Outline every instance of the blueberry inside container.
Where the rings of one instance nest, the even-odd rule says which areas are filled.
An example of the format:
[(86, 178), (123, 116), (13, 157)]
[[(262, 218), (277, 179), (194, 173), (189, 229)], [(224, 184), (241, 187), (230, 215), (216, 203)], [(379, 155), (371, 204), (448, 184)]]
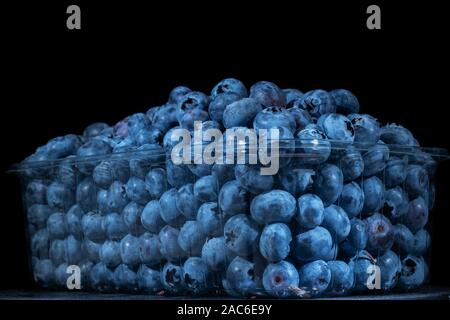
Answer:
[[(52, 290), (81, 290), (95, 292), (139, 293), (162, 296), (191, 296), (305, 298), (414, 291), (428, 282), (430, 271), (430, 249), (433, 237), (429, 220), (433, 212), (438, 163), (450, 157), (445, 149), (420, 147), (410, 132), (401, 126), (390, 124), (383, 127), (372, 116), (359, 114), (359, 102), (349, 91), (341, 89), (331, 91), (315, 90), (305, 93), (292, 89), (281, 90), (275, 84), (263, 81), (253, 85), (249, 92), (237, 79), (225, 79), (212, 89), (210, 96), (182, 87), (174, 88), (167, 104), (130, 116), (113, 126), (101, 123), (90, 125), (82, 135), (69, 135), (53, 139), (11, 170), (20, 176), (29, 248), (30, 271), (39, 286)], [(171, 139), (176, 129), (184, 129), (186, 134), (175, 141)], [(179, 142), (185, 139), (191, 141), (180, 148)]]

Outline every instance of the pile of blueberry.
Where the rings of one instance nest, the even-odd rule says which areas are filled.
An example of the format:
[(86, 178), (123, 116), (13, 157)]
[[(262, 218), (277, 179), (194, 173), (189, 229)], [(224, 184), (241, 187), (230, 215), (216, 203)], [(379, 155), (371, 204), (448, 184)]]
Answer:
[[(341, 89), (328, 92), (320, 89), (303, 93), (295, 89), (281, 89), (271, 82), (262, 81), (253, 85), (248, 92), (243, 83), (235, 79), (225, 79), (216, 85), (209, 95), (182, 87), (173, 89), (166, 104), (132, 115), (112, 126), (102, 123), (91, 124), (81, 135), (66, 135), (51, 140), (22, 162), (21, 168), (25, 183), (24, 200), (27, 210), (34, 277), (42, 286), (64, 288), (68, 277), (67, 266), (78, 265), (81, 271), (82, 289), (106, 292), (113, 291), (184, 295), (217, 293), (238, 296), (270, 295), (276, 297), (309, 297), (366, 292), (373, 288), (386, 291), (396, 288), (410, 289), (421, 285), (428, 277), (427, 256), (431, 238), (426, 229), (429, 209), (433, 207), (435, 189), (432, 181), (437, 164), (430, 155), (422, 151), (410, 131), (399, 125), (390, 124), (383, 126), (372, 116), (359, 113), (359, 102), (351, 92)], [(174, 164), (168, 155), (174, 144), (170, 136), (175, 128), (194, 129), (194, 121), (203, 121), (203, 129), (259, 129), (278, 128), (283, 141), (289, 141), (280, 161), (280, 169), (276, 175), (260, 175), (260, 165), (238, 164)]]

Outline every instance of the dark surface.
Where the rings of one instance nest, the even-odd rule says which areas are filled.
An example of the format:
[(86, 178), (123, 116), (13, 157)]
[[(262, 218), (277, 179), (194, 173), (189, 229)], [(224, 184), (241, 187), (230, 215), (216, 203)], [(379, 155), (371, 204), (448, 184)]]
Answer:
[[(224, 298), (222, 297), (199, 297), (195, 298), (189, 297), (172, 297), (144, 295), (122, 294), (99, 294), (83, 292), (58, 292), (34, 290), (32, 291), (21, 291), (12, 290), (10, 291), (0, 291), (0, 300), (173, 300), (177, 301), (182, 300), (200, 300), (253, 301), (259, 301), (268, 300), (263, 298), (251, 299)], [(323, 298), (318, 300), (450, 300), (450, 288), (446, 287), (425, 287), (415, 292), (407, 293), (397, 293), (382, 295), (359, 295), (344, 297)]]
[[(411, 3), (375, 1), (382, 7), (382, 30), (368, 31), (365, 25), (367, 6), (373, 2), (278, 1), (269, 3), (232, 1), (203, 4), (199, 2), (144, 4), (117, 2), (56, 1), (52, 2), (18, 1), (10, 8), (5, 4), (2, 20), (5, 24), (3, 85), (2, 104), (2, 152), (0, 172), (1, 200), (2, 207), (0, 241), (2, 248), (0, 268), (0, 289), (25, 289), (33, 286), (27, 265), (26, 243), (18, 177), (4, 173), (11, 165), (20, 161), (52, 137), (69, 133), (80, 133), (91, 122), (105, 121), (111, 124), (134, 112), (145, 112), (148, 108), (165, 102), (171, 88), (181, 84), (207, 93), (221, 78), (234, 77), (241, 79), (248, 86), (259, 80), (275, 81), (280, 87), (294, 87), (302, 90), (348, 88), (359, 98), (363, 112), (372, 114), (384, 122), (400, 123), (410, 129), (423, 146), (449, 148), (448, 99), (449, 49), (444, 39), (448, 39), (448, 16), (443, 3)], [(448, 266), (449, 226), (450, 162), (440, 166), (437, 179), (437, 202), (433, 215), (433, 238), (431, 280), (434, 285), (450, 285)], [(66, 7), (74, 2), (81, 4), (83, 29), (79, 32), (66, 30)]]

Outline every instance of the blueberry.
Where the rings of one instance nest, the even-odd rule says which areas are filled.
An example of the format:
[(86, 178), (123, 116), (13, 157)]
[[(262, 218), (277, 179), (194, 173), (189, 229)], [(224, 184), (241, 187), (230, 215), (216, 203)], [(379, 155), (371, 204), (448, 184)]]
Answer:
[(298, 106), (296, 102), (301, 100), (295, 100), (294, 102), (294, 106), (286, 110), (290, 113), (296, 124), (296, 131), (303, 130), (309, 124), (313, 122), (312, 118), (311, 117), (307, 111), (299, 107)]
[(410, 253), (413, 251), (414, 243), (414, 236), (412, 233), (405, 225), (401, 224), (396, 224), (394, 227), (394, 244), (395, 242), (394, 248), (397, 252), (403, 255), (404, 254)]
[(57, 239), (52, 241), (51, 242), (49, 249), (49, 257), (51, 261), (52, 261), (54, 265), (58, 265), (62, 263), (67, 262), (67, 250), (66, 241), (64, 240)]
[(315, 175), (315, 171), (311, 169), (298, 168), (294, 166), (282, 168), (278, 176), (278, 183), (282, 189), (287, 191), (295, 197), (298, 197), (308, 191), (308, 189), (312, 186), (313, 182), (313, 176)]
[(78, 185), (76, 192), (76, 201), (84, 211), (88, 211), (92, 210), (96, 208), (96, 204), (97, 188), (92, 178), (88, 177), (81, 181)]
[(159, 233), (159, 238), (161, 246), (160, 250), (162, 255), (169, 261), (176, 261), (186, 256), (186, 254), (181, 248), (178, 243), (179, 230), (167, 225), (167, 226), (163, 227)]
[(211, 170), (211, 175), (215, 176), (217, 179), (220, 188), (227, 182), (232, 180), (235, 179), (235, 173), (234, 175), (233, 165), (224, 164), (214, 163)]
[(164, 265), (161, 274), (161, 282), (164, 288), (168, 290), (171, 294), (178, 294), (182, 293), (186, 290), (186, 286), (184, 280), (182, 267), (169, 262)]
[(194, 123), (197, 121), (205, 121), (209, 120), (209, 115), (207, 111), (195, 108), (190, 110), (185, 111), (179, 119), (179, 124), (181, 128), (189, 130), (194, 130)]
[(367, 246), (368, 250), (376, 252), (388, 250), (392, 247), (394, 239), (394, 233), (392, 225), (390, 221), (383, 214), (375, 213), (366, 219), (368, 237)]
[(241, 256), (245, 256), (249, 255), (252, 251), (259, 232), (256, 222), (251, 219), (250, 217), (245, 214), (238, 214), (233, 216), (225, 223), (224, 230), (224, 234), (226, 242), (227, 247), (233, 252)]
[(213, 236), (211, 237), (219, 236), (223, 234), (223, 226), (225, 222), (225, 217), (220, 211), (217, 202), (208, 202), (203, 204), (202, 204), (198, 210), (197, 217), (198, 224), (200, 229), (202, 233), (208, 236)]
[(331, 269), (325, 261), (321, 260), (317, 260), (303, 265), (299, 270), (299, 283), (301, 287), (306, 287), (306, 290), (314, 296), (318, 295), (324, 292), (328, 287), (331, 281)]
[(329, 113), (334, 113), (336, 110), (336, 106), (333, 97), (327, 92), (318, 88), (317, 90), (312, 90), (305, 93), (300, 99), (300, 104), (301, 108), (307, 111), (312, 117), (316, 119), (320, 117), (321, 115)]
[(234, 173), (237, 180), (245, 189), (254, 194), (258, 194), (272, 189), (274, 181), (273, 180), (273, 176), (269, 175), (262, 175), (258, 166), (253, 165), (237, 164), (234, 169)]
[(149, 127), (150, 123), (150, 121), (146, 115), (142, 113), (136, 113), (128, 117), (127, 121), (128, 131), (128, 135), (132, 137), (135, 137), (140, 130)]
[(184, 165), (176, 165), (168, 158), (166, 162), (166, 166), (167, 180), (170, 185), (176, 188), (179, 188), (186, 184), (195, 182), (195, 178), (191, 171)]
[(325, 162), (329, 158), (331, 151), (331, 146), (330, 142), (325, 140), (326, 138), (325, 134), (316, 126), (312, 125), (308, 125), (306, 128), (300, 131), (296, 135), (297, 140), (296, 143), (296, 151), (298, 155), (302, 155), (298, 162), (305, 164), (319, 164)]
[(360, 291), (368, 289), (368, 282), (369, 278), (373, 273), (375, 269), (375, 260), (367, 251), (363, 250), (362, 251), (358, 251), (356, 255), (350, 260), (349, 265), (353, 271), (354, 275), (354, 289)]
[(238, 101), (239, 100), (244, 97), (240, 97), (237, 93), (229, 92), (225, 92), (220, 94), (214, 97), (214, 98), (210, 103), (208, 109), (210, 117), (213, 120), (221, 122), (223, 121), (223, 114), (226, 107), (234, 102)]
[(324, 216), (324, 206), (322, 200), (317, 196), (313, 194), (303, 194), (298, 200), (298, 209), (296, 217), (297, 222), (304, 228), (314, 228), (318, 226), (322, 223)]
[(424, 227), (428, 221), (428, 217), (429, 211), (424, 199), (421, 196), (409, 202), (409, 207), (404, 220), (404, 224), (413, 232), (416, 232)]
[(324, 211), (323, 217), (323, 221), (321, 225), (327, 229), (330, 233), (333, 239), (336, 243), (342, 242), (348, 235), (350, 233), (351, 227), (350, 221), (348, 217), (346, 212), (340, 207), (335, 205), (331, 205), (326, 207)]
[(334, 203), (339, 197), (342, 191), (343, 187), (343, 175), (341, 170), (337, 166), (330, 164), (324, 164), (318, 168), (316, 178), (314, 182), (314, 188), (315, 192), (322, 200), (325, 206), (328, 206)]
[(114, 181), (111, 185), (108, 191), (107, 197), (108, 209), (113, 212), (121, 212), (126, 205), (127, 205), (129, 201), (126, 190), (126, 186), (122, 183), (118, 181)]
[(109, 125), (105, 123), (101, 122), (96, 122), (98, 123), (94, 123), (87, 126), (83, 132), (83, 137), (87, 139), (97, 136), (104, 130), (110, 127), (109, 126)]
[(338, 202), (340, 206), (347, 214), (350, 219), (360, 214), (363, 208), (365, 202), (365, 198), (364, 193), (360, 186), (355, 182), (351, 182), (344, 185), (343, 189)]
[(380, 139), (387, 144), (400, 145), (415, 145), (415, 140), (411, 132), (407, 129), (401, 126), (393, 124), (389, 124), (381, 128), (381, 132)]
[(381, 284), (381, 288), (384, 290), (390, 290), (396, 286), (400, 275), (401, 267), (401, 262), (398, 256), (392, 251), (388, 250), (381, 256), (377, 258), (377, 264), (380, 268)]
[(64, 239), (68, 232), (67, 227), (66, 217), (65, 213), (57, 212), (52, 214), (48, 217), (47, 224), (47, 228), (49, 235), (50, 239)]
[(338, 161), (337, 159), (336, 164), (340, 167), (343, 173), (344, 180), (347, 181), (354, 180), (359, 177), (360, 177), (364, 170), (364, 161), (361, 153), (352, 147), (347, 147), (340, 155)]
[(349, 115), (348, 114), (348, 118), (351, 122), (355, 131), (355, 136), (354, 141), (359, 143), (370, 144), (376, 144), (379, 140), (381, 131), (379, 122), (373, 117), (369, 115), (365, 114), (358, 114), (354, 113)]
[(67, 262), (69, 265), (74, 264), (78, 264), (82, 259), (84, 254), (82, 250), (82, 246), (80, 241), (76, 239), (73, 235), (69, 235), (65, 241), (66, 247)]
[(95, 168), (93, 172), (93, 179), (97, 185), (103, 188), (107, 188), (111, 185), (113, 181), (117, 180), (124, 183), (128, 180), (130, 172), (129, 167), (127, 162), (110, 160), (104, 160), (98, 164)]
[(163, 137), (163, 133), (159, 129), (149, 127), (151, 128), (144, 128), (138, 131), (134, 140), (138, 146), (141, 146), (145, 144), (158, 144), (162, 141)]
[(144, 181), (140, 179), (135, 177), (131, 177), (126, 184), (126, 191), (127, 195), (130, 200), (138, 203), (143, 205), (147, 203), (150, 198), (150, 196), (146, 188), (146, 185)]
[(211, 97), (216, 98), (222, 94), (227, 93), (232, 93), (237, 95), (241, 98), (247, 97), (248, 94), (245, 85), (240, 81), (236, 79), (232, 78), (222, 79), (217, 85), (215, 85), (211, 92)]
[(176, 203), (176, 208), (188, 219), (195, 219), (197, 212), (197, 210), (200, 205), (199, 201), (195, 198), (194, 193), (194, 184), (190, 183), (183, 186), (178, 190), (175, 201)]
[(106, 237), (105, 231), (102, 227), (103, 216), (101, 214), (94, 212), (89, 212), (84, 215), (81, 221), (82, 230), (85, 237), (95, 242), (102, 242)]
[(363, 155), (364, 166), (363, 175), (365, 177), (371, 176), (381, 172), (385, 169), (387, 161), (389, 160), (389, 150), (387, 146), (382, 144), (378, 144), (369, 148)]
[(138, 235), (144, 232), (144, 228), (141, 222), (141, 215), (143, 210), (142, 206), (134, 202), (131, 202), (127, 205), (126, 205), (122, 212), (122, 216), (123, 220), (124, 223), (127, 228), (128, 232), (134, 235)]
[(50, 287), (53, 283), (55, 279), (54, 278), (54, 269), (53, 265), (51, 261), (47, 259), (36, 259), (34, 260), (33, 269), (33, 273), (35, 281), (36, 281), (45, 287)]
[(158, 233), (162, 228), (165, 224), (161, 217), (161, 207), (158, 200), (152, 200), (146, 204), (146, 205), (143, 209), (141, 215), (141, 223), (145, 229), (149, 231), (154, 233)]
[(287, 88), (289, 89), (283, 89), (283, 92), (285, 96), (285, 99), (287, 108), (293, 107), (292, 106), (292, 101), (293, 103), (296, 99), (297, 100), (303, 96), (303, 92), (297, 89)]
[(120, 246), (119, 242), (113, 241), (108, 241), (110, 240), (106, 241), (101, 245), (99, 253), (100, 259), (107, 267), (113, 268), (119, 265), (122, 261), (121, 262), (120, 250)]
[(333, 261), (328, 261), (327, 263), (331, 273), (331, 277), (330, 284), (327, 291), (334, 295), (339, 295), (343, 294), (348, 293), (351, 288), (353, 287), (354, 281), (353, 271), (348, 264), (343, 261), (335, 260)]
[(257, 100), (261, 104), (266, 107), (277, 106), (284, 107), (286, 102), (285, 100), (285, 96), (282, 90), (275, 84), (271, 82), (265, 81), (261, 81), (254, 84), (250, 89), (250, 98)]
[(177, 103), (169, 103), (162, 106), (155, 110), (151, 119), (152, 125), (152, 129), (155, 129), (162, 133), (166, 133), (171, 128), (178, 124), (177, 115), (178, 112)]
[(208, 266), (201, 258), (197, 257), (189, 257), (185, 262), (183, 266), (183, 274), (184, 282), (188, 290), (194, 294), (202, 294), (206, 293), (212, 289), (212, 275), (211, 271)]
[(402, 188), (397, 186), (393, 188), (386, 190), (385, 195), (385, 200), (384, 213), (393, 218), (399, 218), (403, 216), (407, 213), (408, 209), (408, 197), (406, 193)]
[(431, 238), (429, 233), (424, 229), (420, 229), (422, 230), (417, 231), (414, 236), (414, 240), (412, 249), (411, 253), (417, 256), (421, 256), (427, 252), (431, 244)]
[(263, 230), (260, 238), (259, 245), (259, 249), (261, 253), (268, 261), (273, 262), (277, 262), (282, 260), (286, 258), (290, 251), (290, 244), (292, 240), (292, 236), (290, 230), (288, 226), (282, 223), (275, 223), (266, 226)]
[(181, 249), (187, 253), (191, 256), (200, 256), (201, 252), (203, 246), (206, 241), (206, 236), (201, 230), (199, 222), (195, 221), (186, 221), (184, 225), (181, 228), (178, 237), (178, 243)]
[[(101, 140), (97, 139), (92, 139), (80, 147), (77, 152), (77, 156), (81, 157), (102, 156), (110, 154), (112, 150), (111, 146), (105, 142)], [(95, 167), (100, 161), (93, 159), (89, 161), (78, 162), (78, 167), (81, 172), (85, 174), (91, 174)]]
[(218, 183), (216, 177), (211, 175), (209, 175), (201, 178), (196, 181), (193, 189), (195, 198), (199, 201), (204, 202), (208, 202), (217, 201), (218, 193)]
[(317, 122), (318, 125), (326, 135), (329, 139), (351, 143), (353, 142), (355, 135), (355, 129), (354, 129), (351, 121), (346, 117), (342, 115), (334, 113), (328, 113), (330, 114), (325, 114), (320, 117)]
[(92, 289), (100, 291), (108, 291), (112, 290), (114, 281), (114, 274), (105, 264), (100, 262), (94, 265), (91, 269), (89, 274), (89, 278), (91, 283)]
[(416, 197), (421, 195), (427, 190), (429, 183), (429, 179), (428, 174), (426, 170), (420, 166), (416, 165), (409, 165), (407, 169), (407, 175), (405, 181), (405, 187), (408, 193), (412, 197)]
[(427, 267), (425, 262), (422, 257), (418, 257), (411, 255), (409, 255), (402, 260), (402, 266), (401, 273), (399, 281), (399, 285), (403, 288), (410, 289), (421, 285), (426, 279), (426, 269)]
[(140, 243), (139, 238), (132, 235), (128, 234), (120, 241), (120, 255), (123, 263), (128, 265), (131, 267), (137, 266), (140, 262)]
[(92, 241), (88, 239), (84, 239), (82, 245), (83, 251), (85, 252), (86, 258), (90, 261), (94, 263), (96, 263), (100, 262), (99, 251), (100, 253), (101, 244)]
[(137, 289), (137, 274), (126, 265), (125, 264), (121, 264), (114, 270), (113, 277), (113, 281), (116, 287), (116, 289), (128, 291), (136, 291)]
[(250, 196), (248, 191), (243, 188), (237, 180), (233, 180), (224, 184), (221, 189), (219, 193), (218, 203), (223, 212), (228, 215), (232, 215), (248, 211), (249, 201)]
[(49, 235), (47, 229), (44, 228), (39, 230), (32, 236), (31, 241), (31, 249), (32, 255), (39, 258), (40, 259), (47, 259), (48, 257), (49, 245)]
[(253, 218), (260, 224), (265, 224), (275, 222), (289, 222), (296, 212), (296, 199), (288, 192), (281, 190), (273, 190), (254, 197), (251, 203), (250, 211)]
[(340, 113), (345, 115), (354, 113), (358, 113), (360, 108), (358, 100), (354, 94), (349, 91), (345, 89), (336, 89), (329, 92), (333, 99), (335, 103), (336, 107), (336, 112)]
[(201, 253), (202, 258), (212, 271), (221, 271), (225, 270), (229, 263), (234, 258), (234, 254), (228, 249), (226, 245), (226, 241), (224, 237), (216, 237), (208, 240), (204, 245), (202, 249), (202, 255)]
[(178, 121), (184, 113), (195, 109), (200, 110), (206, 110), (208, 106), (209, 101), (208, 97), (203, 92), (192, 91), (185, 94), (179, 101), (177, 107), (177, 115)]
[(165, 192), (161, 197), (159, 201), (161, 209), (161, 213), (160, 214), (162, 219), (168, 224), (175, 227), (178, 227), (184, 224), (185, 220), (185, 216), (179, 211), (176, 204), (177, 191), (174, 187)]
[(48, 186), (47, 191), (47, 202), (50, 207), (56, 210), (67, 211), (74, 203), (74, 195), (73, 191), (69, 189), (60, 183), (55, 181)]
[(188, 93), (192, 91), (192, 90), (187, 87), (183, 86), (177, 86), (170, 92), (168, 102), (171, 103), (177, 103)]
[(46, 226), (47, 221), (48, 217), (52, 214), (53, 210), (48, 206), (43, 204), (34, 204), (29, 207), (27, 212), (28, 222), (32, 224), (37, 228), (42, 228)]
[(362, 180), (362, 189), (364, 192), (364, 204), (362, 212), (367, 215), (369, 215), (380, 210), (383, 207), (385, 199), (385, 190), (383, 182), (377, 177), (375, 176), (368, 179)]
[(77, 136), (72, 134), (68, 134), (68, 135), (57, 137), (50, 140), (44, 147), (45, 152), (47, 153), (50, 159), (59, 159), (64, 158), (71, 155), (74, 155), (81, 144), (80, 138)]
[(68, 211), (66, 215), (66, 220), (68, 233), (74, 236), (78, 239), (81, 239), (82, 235), (82, 233), (81, 220), (84, 214), (84, 212), (79, 205), (73, 205)]
[(97, 208), (101, 213), (105, 213), (109, 211), (108, 194), (108, 190), (100, 189), (99, 189), (97, 193), (96, 202), (97, 200)]
[(155, 265), (160, 263), (162, 259), (162, 255), (160, 251), (160, 241), (158, 235), (146, 232), (139, 237), (140, 245), (140, 259), (143, 264), (150, 266)]
[(244, 98), (231, 103), (226, 106), (223, 112), (223, 124), (225, 128), (229, 128), (243, 126), (250, 126), (253, 120), (262, 109), (261, 104), (257, 100), (250, 98)]
[(68, 265), (67, 263), (63, 263), (56, 267), (54, 271), (54, 275), (55, 281), (58, 286), (65, 287), (67, 286), (67, 279), (69, 276), (70, 275), (66, 272), (67, 270)]
[(126, 234), (127, 232), (127, 227), (124, 222), (122, 216), (117, 213), (109, 213), (104, 216), (103, 215), (102, 228), (105, 233), (107, 238), (111, 240), (119, 240), (123, 238)]
[(26, 188), (25, 195), (26, 202), (28, 206), (30, 206), (34, 204), (47, 204), (47, 181), (43, 180), (32, 180), (27, 186)]
[(232, 291), (239, 295), (247, 296), (256, 292), (259, 288), (259, 280), (255, 274), (255, 264), (243, 258), (239, 257), (235, 257), (231, 262), (228, 267), (226, 273), (226, 279)]
[(161, 276), (159, 270), (151, 269), (145, 265), (141, 265), (137, 272), (137, 280), (138, 288), (142, 291), (147, 293), (154, 294), (162, 290)]
[(167, 182), (166, 171), (161, 168), (155, 168), (150, 170), (147, 174), (145, 178), (145, 187), (149, 194), (152, 199), (159, 199), (163, 193), (167, 190)]
[(365, 249), (367, 244), (368, 238), (368, 233), (366, 221), (356, 218), (354, 218), (350, 220), (351, 228), (348, 238), (349, 243), (357, 250), (361, 250)]
[(253, 128), (257, 130), (264, 129), (268, 129), (282, 127), (286, 128), (293, 134), (297, 127), (295, 119), (291, 113), (285, 109), (280, 107), (272, 106), (274, 107), (268, 107), (258, 112), (254, 118), (253, 123)]
[(317, 260), (324, 259), (329, 256), (333, 249), (333, 243), (332, 238), (328, 230), (320, 226), (305, 232), (298, 234), (294, 239), (293, 254), (297, 260), (306, 262), (311, 261)]
[(277, 263), (269, 264), (266, 268), (264, 272), (262, 281), (264, 288), (269, 295), (276, 297), (286, 298), (287, 297), (292, 296), (299, 284), (299, 274), (295, 267), (290, 263), (286, 261), (281, 261)]

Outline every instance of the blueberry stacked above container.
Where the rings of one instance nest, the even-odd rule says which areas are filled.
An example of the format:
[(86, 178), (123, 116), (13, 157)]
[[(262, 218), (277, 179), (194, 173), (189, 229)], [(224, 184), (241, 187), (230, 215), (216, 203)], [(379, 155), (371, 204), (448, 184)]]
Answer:
[[(139, 292), (149, 294), (186, 296), (197, 295), (299, 297), (312, 297), (413, 290), (426, 282), (429, 276), (429, 256), (431, 241), (428, 219), (435, 197), (435, 176), (438, 160), (448, 157), (445, 150), (422, 148), (409, 130), (397, 124), (381, 125), (377, 119), (361, 112), (358, 100), (349, 90), (314, 90), (304, 93), (295, 89), (281, 89), (272, 82), (260, 81), (248, 89), (238, 79), (225, 79), (216, 85), (209, 95), (182, 87), (173, 88), (166, 104), (130, 116), (113, 125), (95, 123), (87, 127), (82, 135), (71, 134), (53, 139), (14, 168), (23, 180), (23, 200), (26, 212), (33, 277), (43, 287), (62, 290), (66, 288), (76, 270), (81, 272), (80, 285), (83, 290), (102, 292)], [(271, 175), (261, 173), (267, 164), (245, 162), (231, 163), (176, 163), (171, 155), (179, 140), (172, 139), (176, 129), (186, 129), (193, 137), (200, 124), (202, 133), (212, 129), (227, 134), (253, 130), (258, 138), (265, 130), (278, 129), (279, 169)], [(238, 149), (250, 152), (250, 141), (237, 141)], [(194, 146), (193, 158), (200, 157)]]

